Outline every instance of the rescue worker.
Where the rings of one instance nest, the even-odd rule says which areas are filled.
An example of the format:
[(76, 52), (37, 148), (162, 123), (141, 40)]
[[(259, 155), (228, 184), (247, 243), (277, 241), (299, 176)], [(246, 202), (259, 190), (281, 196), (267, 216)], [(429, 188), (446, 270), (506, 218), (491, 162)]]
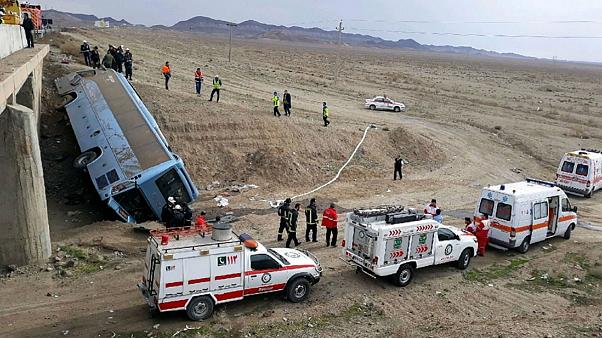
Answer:
[(110, 51), (107, 51), (107, 52), (103, 58), (102, 63), (103, 67), (106, 69), (112, 69), (113, 63), (114, 63), (114, 59)]
[(195, 72), (195, 84), (197, 96), (199, 96), (200, 98), (201, 94), (202, 84), (204, 79), (204, 75), (200, 68), (197, 68)]
[(114, 56), (114, 57), (117, 67), (117, 72), (122, 73), (123, 73), (124, 54), (123, 53), (123, 46), (121, 46), (116, 49)]
[(430, 203), (425, 206), (424, 210), (424, 214), (426, 215), (430, 215), (435, 216), (437, 208), (437, 204), (436, 199), (432, 199)]
[(90, 54), (90, 58), (92, 65), (93, 69), (100, 69), (100, 56), (98, 48), (98, 46), (95, 46), (93, 50), (92, 50)]
[(162, 73), (165, 79), (165, 89), (168, 90), (169, 90), (168, 83), (171, 77), (171, 69), (169, 63), (170, 62), (166, 62), (164, 66), (162, 68)]
[(442, 223), (443, 219), (443, 216), (441, 214), (441, 209), (436, 209), (436, 212), (434, 216), (433, 217), (434, 220), (440, 223)]
[(35, 26), (33, 22), (27, 13), (24, 13), (24, 19), (22, 24), (21, 25), (24, 29), (27, 42), (27, 48), (34, 48), (34, 41), (32, 32), (35, 28)]
[(284, 202), (278, 209), (278, 216), (280, 216), (280, 221), (277, 240), (282, 242), (283, 238), (283, 233), (286, 228), (288, 228), (290, 219), (289, 217), (290, 211), (290, 207), (291, 199), (287, 198)]
[(84, 58), (85, 64), (87, 66), (92, 66), (92, 63), (90, 57), (90, 51), (91, 53), (90, 47), (86, 40), (83, 40), (83, 42), (81, 46), (80, 47), (80, 53), (82, 53)]
[(274, 92), (274, 95), (272, 99), (273, 103), (273, 113), (275, 117), (281, 117), (281, 115), (279, 111), (280, 101), (280, 99), (277, 93), (278, 92)]
[(109, 45), (109, 51), (113, 58), (113, 59), (111, 67), (113, 70), (118, 71), (118, 65), (116, 59), (116, 57), (117, 51), (115, 47), (111, 45)]
[(175, 206), (176, 202), (175, 198), (170, 196), (167, 200), (166, 204), (163, 206), (161, 214), (161, 219), (167, 228), (171, 227), (171, 225), (173, 217), (173, 209)]
[(206, 213), (205, 211), (201, 211), (201, 214), (195, 218), (195, 225), (197, 229), (201, 228), (201, 229), (207, 226)]
[(129, 48), (125, 49), (124, 59), (125, 77), (131, 81), (132, 80), (133, 62), (133, 57), (131, 52)]
[(173, 215), (171, 225), (172, 228), (181, 228), (185, 226), (185, 213), (181, 205), (177, 204), (176, 204), (173, 209)]
[(310, 231), (312, 234), (312, 242), (317, 242), (317, 226), (318, 218), (317, 213), (316, 202), (315, 198), (311, 198), (310, 203), (305, 209), (306, 223), (306, 231), (305, 238), (306, 242), (310, 242)]
[(327, 127), (330, 123), (330, 121), (328, 119), (330, 115), (330, 112), (326, 102), (323, 102), (323, 106), (322, 111), (323, 115), (324, 127)]
[(403, 177), (402, 170), (404, 164), (402, 158), (398, 157), (399, 158), (395, 158), (394, 169), (394, 180), (398, 180), (397, 179), (398, 174), (399, 176), (400, 181)]
[(214, 79), (213, 80), (213, 88), (209, 101), (212, 101), (213, 99), (214, 94), (217, 94), (217, 98), (216, 102), (219, 102), (220, 98), (220, 91), (222, 86), (222, 82), (218, 75), (215, 75)]
[(182, 212), (184, 215), (184, 227), (191, 227), (192, 225), (193, 210), (189, 207), (187, 203), (183, 202), (180, 202), (179, 204), (182, 208)]
[(478, 244), (477, 254), (480, 256), (484, 256), (487, 245), (488, 245), (489, 239), (488, 235), (489, 231), (489, 221), (485, 215), (481, 217), (475, 217), (476, 230), (475, 234), (477, 238)]
[(289, 94), (287, 90), (285, 90), (283, 96), (283, 104), (285, 115), (290, 117), (291, 113), (291, 110), (290, 110), (292, 106), (291, 101), (291, 97), (290, 92)]
[(468, 217), (467, 216), (464, 220), (465, 224), (465, 230), (469, 232), (469, 233), (476, 234), (476, 226), (474, 222)]
[(290, 211), (290, 223), (289, 228), (287, 228), (288, 237), (286, 243), (286, 248), (289, 248), (291, 241), (295, 243), (295, 247), (300, 245), (296, 235), (297, 225), (299, 214), (300, 204), (296, 203), (294, 208)]
[(326, 227), (326, 246), (336, 247), (338, 230), (337, 225), (338, 227), (338, 217), (337, 213), (335, 209), (335, 204), (331, 203), (329, 208), (325, 209), (324, 214), (323, 212), (322, 226)]

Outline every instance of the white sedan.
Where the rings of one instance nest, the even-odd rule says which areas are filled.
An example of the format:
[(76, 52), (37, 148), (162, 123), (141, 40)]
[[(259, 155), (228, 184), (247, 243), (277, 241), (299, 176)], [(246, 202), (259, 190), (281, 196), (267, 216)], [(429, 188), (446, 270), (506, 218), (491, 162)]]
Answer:
[(386, 97), (380, 96), (373, 97), (375, 98), (365, 100), (365, 108), (373, 110), (391, 110), (396, 112), (400, 112), (405, 111), (406, 107), (404, 103), (394, 101)]

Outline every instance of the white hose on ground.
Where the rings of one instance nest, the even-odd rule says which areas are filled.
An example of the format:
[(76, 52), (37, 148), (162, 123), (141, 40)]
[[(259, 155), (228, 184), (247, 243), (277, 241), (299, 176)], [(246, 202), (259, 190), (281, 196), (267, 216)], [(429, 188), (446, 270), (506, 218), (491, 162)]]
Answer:
[[(363, 135), (361, 139), (350, 156), (347, 160), (341, 167), (338, 171), (336, 175), (331, 180), (324, 184), (308, 192), (304, 193), (291, 197), (291, 201), (297, 199), (301, 197), (309, 195), (331, 184), (337, 180), (342, 172), (345, 168), (352, 160), (364, 141), (366, 137), (369, 130), (376, 127), (375, 125), (371, 124), (365, 128)], [(271, 207), (275, 208), (282, 204), (284, 200), (279, 200), (275, 201), (268, 201)]]

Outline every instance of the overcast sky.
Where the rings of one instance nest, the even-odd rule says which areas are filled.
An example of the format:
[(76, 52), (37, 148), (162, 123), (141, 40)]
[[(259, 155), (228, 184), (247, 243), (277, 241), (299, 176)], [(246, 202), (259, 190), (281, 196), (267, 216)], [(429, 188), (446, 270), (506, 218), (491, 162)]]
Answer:
[[(177, 22), (199, 15), (236, 22), (251, 19), (266, 23), (333, 29), (341, 18), (346, 32), (367, 34), (394, 40), (410, 37), (423, 44), (469, 46), (504, 52), (514, 52), (531, 56), (559, 59), (602, 62), (602, 0), (371, 0), (225, 0), (221, 1), (189, 0), (104, 0), (100, 1), (82, 0), (37, 0), (46, 9), (54, 8), (58, 10), (124, 19), (132, 23), (172, 25)], [(520, 35), (558, 37), (590, 37), (568, 39), (524, 37), (520, 38), (496, 37), (491, 35)], [(435, 33), (481, 34), (487, 36), (465, 36), (432, 34)], [(586, 22), (569, 22), (565, 21), (590, 21)]]

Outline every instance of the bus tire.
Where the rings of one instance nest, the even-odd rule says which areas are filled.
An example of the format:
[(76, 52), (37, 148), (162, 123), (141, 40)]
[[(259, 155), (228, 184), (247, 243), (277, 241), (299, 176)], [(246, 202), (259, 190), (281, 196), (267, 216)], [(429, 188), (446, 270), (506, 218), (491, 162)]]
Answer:
[(563, 238), (567, 240), (570, 239), (572, 230), (574, 226), (573, 224), (570, 224), (567, 228), (563, 236)]
[(208, 296), (202, 296), (194, 298), (190, 301), (186, 308), (186, 313), (190, 320), (199, 321), (207, 319), (213, 314), (214, 306), (214, 302), (212, 298)]
[(85, 169), (89, 163), (90, 163), (97, 159), (98, 155), (97, 153), (91, 150), (90, 150), (81, 154), (75, 158), (73, 162), (73, 166), (78, 169)]
[(396, 286), (403, 287), (404, 287), (410, 284), (413, 278), (414, 274), (414, 268), (409, 264), (405, 264), (401, 265), (397, 273), (392, 276), (393, 280), (393, 282)]
[(302, 277), (298, 277), (290, 283), (286, 291), (286, 295), (288, 300), (294, 303), (298, 303), (308, 298), (310, 293), (310, 284), (307, 279)]
[(519, 247), (517, 249), (518, 252), (523, 254), (527, 252), (529, 250), (530, 246), (530, 236), (527, 236), (523, 241)]
[(463, 250), (457, 262), (457, 268), (461, 270), (463, 270), (467, 268), (470, 262), (471, 256), (471, 250), (467, 248)]

